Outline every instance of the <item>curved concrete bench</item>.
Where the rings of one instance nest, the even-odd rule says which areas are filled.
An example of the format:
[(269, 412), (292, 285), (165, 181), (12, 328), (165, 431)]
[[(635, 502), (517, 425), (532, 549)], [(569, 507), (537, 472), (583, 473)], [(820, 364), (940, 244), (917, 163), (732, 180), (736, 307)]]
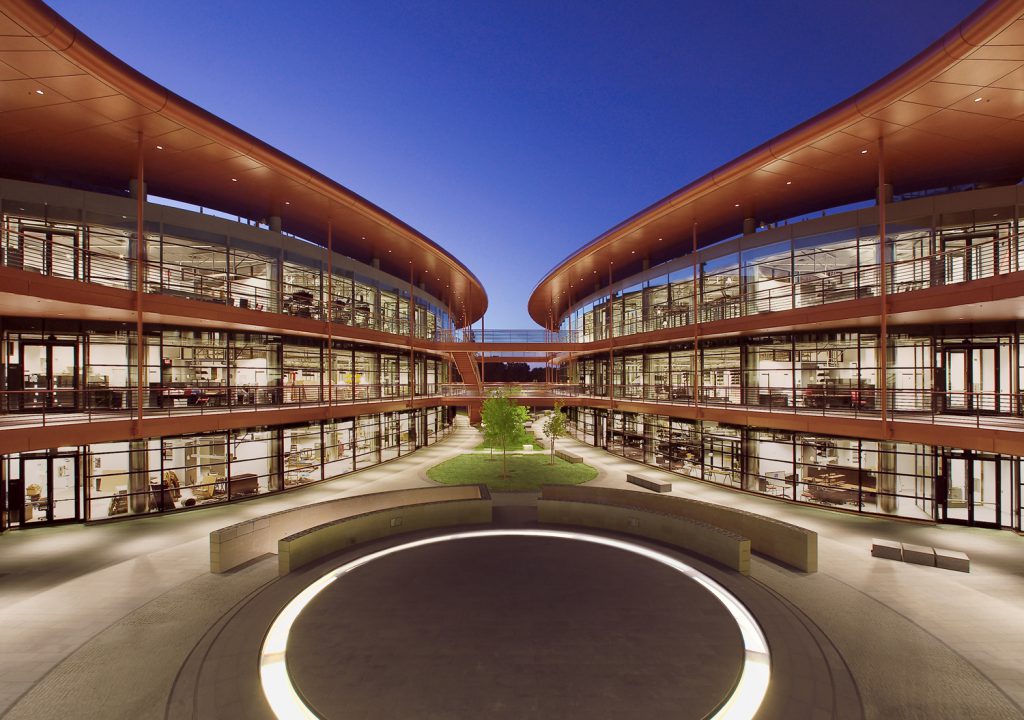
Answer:
[(662, 512), (584, 500), (548, 499), (542, 497), (538, 502), (538, 518), (541, 522), (598, 528), (640, 536), (667, 543), (712, 559), (745, 575), (749, 575), (750, 559), (750, 541), (736, 533), (702, 522)]
[(489, 524), (492, 520), (492, 502), (484, 486), (480, 486), (486, 497), (447, 500), (411, 505), (402, 505), (343, 518), (312, 527), (278, 540), (279, 576), (283, 576), (303, 566), (356, 544), (397, 534), (427, 529), (473, 524)]
[(544, 486), (541, 495), (541, 500), (587, 502), (622, 507), (627, 507), (686, 518), (730, 531), (749, 539), (752, 550), (808, 573), (816, 572), (818, 564), (817, 533), (807, 529), (768, 517), (716, 504), (676, 496), (656, 495), (624, 489), (581, 486)]
[(279, 540), (312, 527), (337, 520), (395, 508), (456, 501), (485, 501), (489, 521), (491, 499), (485, 486), (463, 486), (418, 488), (354, 496), (297, 507), (245, 521), (210, 532), (210, 568), (212, 573), (222, 573), (268, 553), (277, 553)]

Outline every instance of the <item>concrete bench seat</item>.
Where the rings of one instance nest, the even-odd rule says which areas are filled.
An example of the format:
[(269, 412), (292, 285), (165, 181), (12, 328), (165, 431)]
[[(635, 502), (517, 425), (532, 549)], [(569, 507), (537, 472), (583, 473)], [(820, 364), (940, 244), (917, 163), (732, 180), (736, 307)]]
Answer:
[(278, 543), (278, 575), (282, 577), (304, 566), (357, 544), (398, 534), (436, 528), (492, 523), (492, 503), (485, 486), (479, 486), (482, 492), (480, 498), (458, 499), (391, 507), (338, 519), (308, 528), (280, 539)]
[(560, 458), (570, 463), (582, 463), (583, 459), (582, 457), (574, 453), (556, 448), (554, 452), (555, 456)]
[[(313, 527), (338, 520), (418, 505), (434, 505), (447, 502), (479, 501), (483, 503), (490, 518), (491, 498), (485, 486), (469, 485), (463, 486), (417, 488), (353, 496), (305, 505), (247, 520), (210, 532), (210, 570), (214, 573), (225, 572), (264, 555), (278, 553), (281, 539)], [(362, 539), (373, 539), (367, 535)]]
[(628, 474), (626, 476), (627, 482), (659, 493), (671, 492), (673, 486), (671, 482), (667, 481), (657, 480), (640, 475)]
[(899, 542), (876, 538), (872, 539), (871, 552), (871, 556), (899, 561), (903, 562), (903, 553), (901, 544)]
[(970, 573), (970, 560), (968, 555), (960, 551), (922, 546), (913, 544), (881, 539), (872, 539), (871, 556), (900, 561), (962, 572)]
[(810, 530), (768, 517), (725, 506), (673, 495), (651, 494), (635, 490), (589, 486), (549, 486), (542, 487), (539, 514), (544, 522), (544, 501), (571, 501), (628, 508), (690, 519), (730, 532), (749, 540), (751, 550), (808, 573), (816, 572), (818, 561), (817, 534)]
[(736, 533), (697, 520), (630, 507), (608, 505), (596, 502), (545, 499), (543, 495), (538, 501), (538, 519), (543, 523), (589, 527), (644, 537), (669, 544), (708, 558), (746, 575), (750, 573), (750, 540)]
[(970, 560), (968, 555), (961, 551), (937, 548), (934, 548), (935, 560), (936, 567), (951, 570), (970, 573)]
[(902, 543), (903, 561), (909, 563), (930, 566), (935, 566), (935, 553), (933, 548), (927, 546), (923, 546), (907, 543)]

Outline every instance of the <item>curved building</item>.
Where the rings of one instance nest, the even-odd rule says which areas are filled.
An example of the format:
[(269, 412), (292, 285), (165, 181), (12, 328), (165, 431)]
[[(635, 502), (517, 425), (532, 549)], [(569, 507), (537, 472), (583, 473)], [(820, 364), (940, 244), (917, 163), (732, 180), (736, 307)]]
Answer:
[(1024, 219), (1024, 5), (994, 0), (981, 8), (907, 64), (853, 97), (715, 170), (616, 226), (575, 252), (546, 275), (530, 297), (529, 311), (538, 323), (578, 346), (561, 358), (571, 389), (566, 398), (576, 437), (630, 458), (699, 479), (792, 502), (881, 515), (1021, 530), (1021, 484), (1024, 477), (1024, 410), (1021, 320), (1024, 315)]
[(449, 379), (449, 356), (437, 350), (437, 339), (482, 317), (488, 301), (480, 282), (457, 259), (406, 224), (321, 174), (163, 88), (110, 55), (39, 1), (11, 0), (0, 9), (0, 127), (0, 336), (0, 396), (0, 528), (170, 512), (286, 490), (379, 463), (432, 443), (450, 428), (451, 413), (441, 402), (440, 386)]

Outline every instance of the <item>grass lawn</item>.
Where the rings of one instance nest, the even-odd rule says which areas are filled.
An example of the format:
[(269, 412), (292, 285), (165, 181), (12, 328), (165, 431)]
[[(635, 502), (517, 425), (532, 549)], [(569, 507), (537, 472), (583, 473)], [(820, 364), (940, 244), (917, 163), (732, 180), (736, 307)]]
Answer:
[(547, 484), (580, 484), (597, 477), (597, 470), (583, 463), (569, 463), (556, 457), (553, 465), (549, 465), (550, 455), (507, 455), (509, 478), (501, 478), (502, 465), (500, 453), (495, 453), (494, 459), (482, 454), (469, 454), (457, 456), (427, 470), (428, 477), (437, 482), (448, 485), (485, 484), (494, 492), (536, 490)]

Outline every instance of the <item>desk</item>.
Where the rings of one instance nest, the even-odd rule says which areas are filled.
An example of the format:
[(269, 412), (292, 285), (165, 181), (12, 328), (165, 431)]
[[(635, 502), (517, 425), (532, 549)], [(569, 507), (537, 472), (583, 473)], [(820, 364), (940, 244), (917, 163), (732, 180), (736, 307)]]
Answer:
[(858, 504), (858, 496), (861, 502), (867, 503), (876, 502), (877, 481), (872, 474), (854, 467), (828, 466), (806, 476), (804, 480), (807, 485), (807, 493), (813, 500), (835, 504)]

